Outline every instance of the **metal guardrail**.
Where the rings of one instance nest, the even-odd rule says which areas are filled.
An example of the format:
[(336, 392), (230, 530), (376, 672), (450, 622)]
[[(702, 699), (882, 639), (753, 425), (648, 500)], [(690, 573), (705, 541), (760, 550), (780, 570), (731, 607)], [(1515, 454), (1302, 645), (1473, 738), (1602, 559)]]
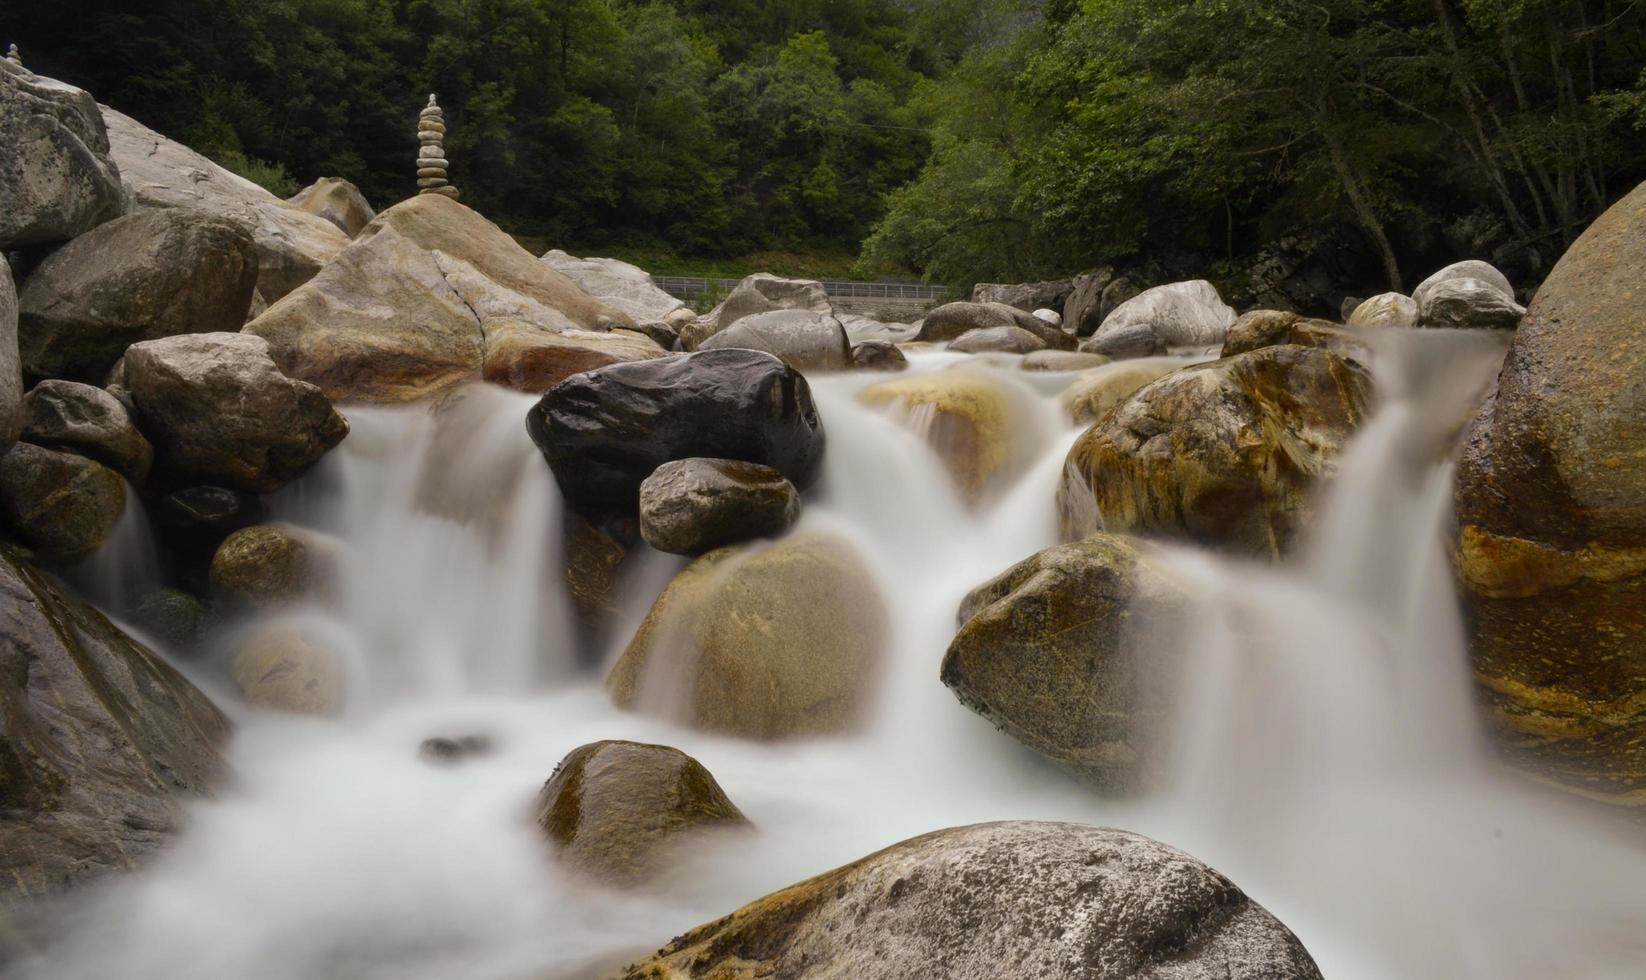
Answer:
[[(946, 299), (950, 295), (947, 287), (913, 283), (834, 281), (826, 281), (821, 282), (830, 297), (852, 297), (930, 301)], [(651, 276), (653, 283), (669, 294), (683, 300), (697, 299), (715, 292), (730, 292), (742, 280), (690, 277)]]

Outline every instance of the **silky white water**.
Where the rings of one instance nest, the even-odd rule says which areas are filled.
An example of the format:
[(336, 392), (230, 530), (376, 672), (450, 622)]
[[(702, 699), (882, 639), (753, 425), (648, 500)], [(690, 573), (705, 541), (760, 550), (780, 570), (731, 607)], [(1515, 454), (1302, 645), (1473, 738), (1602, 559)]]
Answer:
[[(1142, 800), (1097, 798), (959, 705), (937, 677), (961, 598), (972, 588), (1056, 540), (1054, 495), (1075, 430), (1059, 413), (1054, 393), (1068, 380), (947, 354), (916, 355), (912, 371), (984, 370), (1008, 389), (1016, 420), (1014, 473), (971, 510), (914, 428), (918, 418), (860, 407), (854, 393), (886, 376), (849, 375), (812, 380), (829, 439), (824, 474), (801, 524), (845, 534), (868, 558), (894, 616), (889, 662), (864, 731), (847, 737), (763, 745), (715, 736), (611, 708), (598, 670), (581, 666), (559, 577), (559, 494), (522, 425), (530, 399), (482, 388), (440, 410), (352, 410), (353, 433), (316, 471), (273, 503), (276, 516), (336, 537), (344, 569), (335, 606), (293, 612), (345, 660), (345, 711), (335, 720), (296, 719), (237, 709), (231, 780), (213, 800), (194, 805), (177, 845), (141, 870), (56, 911), (60, 938), (11, 970), (16, 978), (476, 979), (589, 977), (764, 893), (924, 831), (989, 819), (1065, 819), (1117, 826), (1170, 842), (1219, 868), (1290, 925), (1331, 978), (1640, 978), (1646, 971), (1646, 837), (1495, 767), (1478, 728), (1442, 535), (1451, 488), (1446, 449), (1501, 352), (1464, 337), (1419, 337), (1376, 358), (1382, 403), (1346, 455), (1310, 539), (1286, 565), (1265, 568), (1179, 547), (1162, 550), (1160, 563), (1199, 596), (1180, 636), (1188, 666), (1165, 784)], [(695, 854), (666, 879), (636, 891), (608, 891), (561, 873), (529, 819), (530, 801), (562, 756), (580, 744), (609, 737), (673, 744), (702, 761), (760, 832)], [(628, 563), (625, 618), (608, 663), (682, 560), (639, 550)], [(418, 758), (425, 737), (485, 734), (493, 750), (451, 766)], [(236, 703), (210, 664), (188, 668), (227, 707)]]

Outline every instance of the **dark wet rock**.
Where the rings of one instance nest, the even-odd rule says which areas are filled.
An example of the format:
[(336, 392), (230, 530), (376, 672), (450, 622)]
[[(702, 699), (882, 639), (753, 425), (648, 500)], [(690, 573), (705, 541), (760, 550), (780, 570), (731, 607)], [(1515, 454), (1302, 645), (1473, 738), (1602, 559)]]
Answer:
[(140, 597), (124, 614), (125, 618), (148, 638), (157, 642), (167, 651), (193, 651), (206, 628), (207, 614), (204, 604), (195, 596), (177, 589), (163, 588)]
[(229, 605), (256, 608), (273, 608), (306, 599), (324, 598), (336, 584), (338, 558), (337, 545), (313, 532), (283, 524), (259, 524), (236, 531), (225, 539), (212, 559), (210, 570), (211, 591), (214, 598)]
[(236, 224), (201, 211), (173, 209), (134, 213), (99, 226), (52, 253), (28, 276), (20, 292), (19, 342), (25, 374), (34, 379), (61, 378), (99, 383), (131, 343), (183, 334), (239, 330), (244, 323), (256, 284), (258, 261), (251, 237)]
[(1086, 337), (1094, 333), (1112, 307), (1105, 308), (1103, 304), (1104, 291), (1115, 279), (1114, 270), (1106, 267), (1075, 277), (1071, 282), (1071, 288), (1062, 308), (1064, 327), (1078, 337)]
[(989, 353), (1025, 354), (1047, 349), (1045, 341), (1035, 334), (1016, 326), (972, 329), (951, 342), (948, 348), (950, 351), (970, 354)]
[(262, 522), (266, 511), (260, 499), (255, 495), (215, 486), (195, 486), (176, 491), (159, 499), (151, 510), (157, 531), (171, 551), (209, 559), (227, 536), (236, 531)]
[(348, 433), (348, 426), (317, 387), (285, 376), (275, 364), (262, 337), (238, 333), (210, 333), (179, 336), (133, 345), (122, 360), (119, 375), (133, 402), (137, 423), (156, 449), (157, 463), (172, 481), (213, 484), (256, 493), (269, 493), (303, 474)]
[(1062, 823), (1004, 822), (948, 829), (917, 837), (765, 897), (673, 940), (658, 953), (626, 968), (622, 980), (757, 980), (761, 978), (849, 977), (856, 980), (1063, 978), (1078, 980), (1320, 980), (1321, 973), (1295, 935), (1221, 873), (1171, 847), (1125, 831)]
[(85, 91), (8, 64), (0, 67), (0, 145), (6, 148), (0, 159), (0, 251), (67, 241), (119, 215), (124, 205), (119, 172), (110, 157), (108, 136), (93, 98)]
[(701, 763), (672, 747), (621, 741), (600, 741), (576, 748), (564, 758), (540, 792), (535, 803), (535, 819), (564, 862), (611, 883), (633, 886), (658, 873), (669, 861), (708, 832), (747, 828), (750, 824)]
[(7, 451), (19, 437), (23, 423), (23, 406), (24, 389), (17, 338), (17, 299), (9, 263), (0, 258), (0, 455)]
[(72, 563), (93, 553), (109, 538), (122, 517), (126, 503), (126, 486), (119, 474), (85, 457), (19, 442), (0, 459), (0, 523), (10, 538), (30, 548), (41, 560), (58, 564)]
[(1288, 345), (1261, 348), (1245, 354), (1175, 371), (1137, 391), (1125, 404), (1104, 416), (1075, 443), (1068, 456), (1066, 480), (1059, 490), (1060, 523), (1066, 540), (1078, 540), (1099, 529), (1181, 538), (1243, 554), (1277, 557), (1309, 518), (1316, 482), (1334, 475), (1338, 453), (1367, 412), (1371, 394), (1370, 375), (1355, 363), (1323, 349)]
[(637, 522), (625, 520), (608, 521), (603, 529), (576, 513), (568, 510), (564, 514), (562, 525), (566, 588), (580, 625), (591, 646), (597, 646), (605, 627), (617, 621), (622, 611), (619, 605), (620, 570), (629, 550), (638, 539)]
[(103, 389), (70, 381), (46, 380), (29, 390), (24, 402), (26, 421), (22, 438), (35, 445), (67, 451), (93, 459), (113, 469), (134, 483), (140, 484), (147, 478), (153, 459), (152, 447), (135, 426), (125, 405)]
[(862, 341), (853, 347), (851, 353), (853, 367), (860, 370), (895, 371), (905, 370), (908, 366), (907, 358), (894, 342), (887, 340), (871, 340)]
[(467, 734), (456, 736), (436, 736), (425, 739), (419, 746), (419, 756), (432, 763), (443, 765), (455, 765), (473, 757), (488, 754), (494, 747), (491, 737), (480, 734)]
[(178, 826), (180, 796), (204, 792), (221, 766), (219, 750), (229, 724), (207, 698), (157, 656), (114, 627), (100, 613), (9, 552), (0, 549), (0, 622), (5, 640), (0, 649), (0, 852), (0, 896), (36, 897), (82, 879), (129, 867), (165, 843)]
[(762, 465), (734, 460), (695, 458), (664, 463), (643, 482), (640, 489), (640, 533), (651, 547), (670, 553), (695, 556), (716, 548), (784, 534), (800, 516), (801, 502), (795, 487), (777, 471)]
[(528, 413), (528, 430), (554, 474), (569, 504), (592, 518), (636, 516), (641, 482), (666, 461), (695, 457), (737, 459), (771, 466), (803, 490), (819, 475), (825, 434), (805, 378), (770, 354), (740, 348), (673, 355), (655, 360), (615, 365), (575, 376), (548, 392)]
[(837, 371), (851, 367), (851, 347), (843, 326), (834, 316), (805, 310), (776, 310), (743, 317), (698, 345), (700, 351), (728, 348), (743, 348), (769, 352), (798, 371)]

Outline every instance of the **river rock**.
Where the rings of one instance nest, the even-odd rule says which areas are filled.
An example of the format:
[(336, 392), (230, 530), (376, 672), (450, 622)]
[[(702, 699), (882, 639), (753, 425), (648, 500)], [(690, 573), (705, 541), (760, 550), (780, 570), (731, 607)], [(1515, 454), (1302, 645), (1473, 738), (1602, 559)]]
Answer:
[(157, 463), (174, 479), (219, 485), (255, 493), (269, 493), (303, 474), (348, 433), (348, 425), (315, 386), (284, 376), (271, 358), (266, 340), (243, 333), (208, 333), (179, 336), (132, 345), (122, 360), (121, 376), (133, 402), (136, 422), (155, 447)]
[(482, 372), (484, 380), (530, 394), (541, 394), (573, 375), (614, 364), (648, 360), (664, 356), (668, 351), (642, 333), (628, 330), (597, 331), (581, 330), (547, 331), (518, 321), (496, 324), (488, 337)]
[(582, 745), (564, 757), (535, 800), (535, 819), (563, 861), (584, 872), (618, 885), (636, 885), (657, 873), (683, 847), (702, 839), (705, 833), (750, 827), (747, 820), (700, 762), (673, 747), (611, 740)]
[(255, 495), (216, 486), (194, 486), (175, 491), (160, 498), (151, 510), (156, 531), (170, 552), (208, 562), (223, 541), (235, 531), (263, 522), (265, 509), (260, 498)]
[(1212, 284), (1203, 279), (1154, 287), (1139, 294), (1114, 309), (1090, 339), (1079, 345), (1082, 351), (1104, 354), (1117, 359), (1167, 353), (1194, 353), (1222, 346), (1227, 331), (1236, 319), (1235, 311), (1224, 303)]
[(226, 170), (200, 154), (107, 107), (101, 106), (113, 157), (135, 208), (195, 208), (235, 223), (252, 236), (257, 254), (257, 290), (267, 302), (273, 303), (310, 278), (348, 244), (348, 237), (325, 219), (290, 206), (255, 183)]
[(204, 791), (223, 764), (218, 751), (229, 725), (209, 700), (183, 677), (49, 577), (0, 548), (0, 616), (6, 639), (0, 658), (0, 744), (4, 749), (0, 778), (6, 804), (0, 808), (0, 897), (36, 897), (85, 878), (127, 868), (165, 843), (179, 825), (179, 797)]
[(528, 414), (528, 431), (554, 473), (569, 505), (592, 517), (636, 515), (641, 482), (665, 462), (692, 457), (735, 459), (771, 466), (803, 490), (819, 475), (825, 434), (805, 378), (771, 354), (743, 349), (725, 349), (619, 364), (576, 375), (546, 393)]
[(742, 280), (706, 318), (713, 332), (723, 330), (745, 317), (777, 310), (804, 310), (824, 316), (833, 316), (833, 307), (821, 282), (799, 279), (786, 279), (763, 273), (757, 273)]
[(696, 728), (762, 740), (839, 732), (854, 728), (861, 720), (881, 668), (889, 616), (873, 575), (854, 548), (836, 537), (806, 533), (763, 546), (725, 548), (706, 554), (681, 571), (662, 593), (606, 681), (617, 706), (677, 717)]
[(18, 318), (17, 297), (8, 263), (0, 259), (0, 456), (19, 438), (24, 420), (23, 400), (24, 390), (17, 332)]
[(853, 368), (861, 370), (888, 371), (892, 372), (905, 370), (908, 366), (907, 358), (894, 342), (887, 340), (865, 340), (852, 347), (851, 354)]
[(27, 546), (42, 560), (58, 564), (70, 564), (93, 553), (108, 539), (121, 519), (126, 503), (126, 486), (120, 475), (89, 458), (18, 442), (0, 461), (0, 523), (10, 538)]
[(875, 341), (896, 344), (912, 341), (918, 334), (920, 327), (916, 324), (897, 322), (888, 322), (859, 314), (839, 313), (837, 317), (845, 328), (848, 336), (854, 345)]
[(331, 177), (322, 177), (286, 201), (289, 207), (320, 217), (335, 226), (346, 236), (353, 238), (375, 218), (375, 212), (357, 187), (347, 180)]
[(1111, 364), (1085, 371), (1070, 384), (1059, 397), (1059, 403), (1075, 422), (1082, 425), (1089, 425), (1097, 421), (1114, 408), (1124, 403), (1143, 387), (1183, 366), (1180, 360), (1169, 358), (1141, 358)]
[(1041, 308), (1062, 308), (1075, 287), (1073, 279), (1012, 284), (992, 283), (979, 283), (974, 286), (970, 301), (977, 303), (999, 303), (1032, 313)]
[(1330, 349), (1351, 357), (1365, 357), (1368, 351), (1363, 340), (1351, 332), (1326, 321), (1302, 317), (1296, 313), (1271, 310), (1255, 310), (1242, 315), (1230, 327), (1221, 351), (1221, 357), (1229, 357), (1268, 346), (1287, 344)]
[(123, 617), (147, 638), (158, 641), (166, 650), (188, 652), (195, 649), (206, 627), (208, 613), (203, 603), (193, 595), (175, 588), (161, 588), (140, 597), (123, 612)]
[(993, 478), (1004, 470), (1011, 458), (1017, 415), (1003, 388), (992, 378), (971, 371), (952, 370), (906, 377), (880, 383), (859, 392), (859, 401), (871, 407), (897, 409), (912, 419), (921, 418), (920, 433), (941, 457), (963, 498), (974, 504), (982, 499)]
[(843, 370), (851, 366), (851, 346), (843, 327), (835, 317), (806, 310), (778, 310), (741, 317), (697, 346), (700, 351), (729, 348), (741, 348), (765, 351), (778, 357), (785, 363), (799, 371), (830, 371)]
[(1025, 311), (999, 303), (980, 303), (956, 302), (943, 305), (927, 314), (916, 340), (933, 342), (954, 341), (973, 330), (1015, 326), (1037, 336), (1048, 348), (1067, 349), (1074, 347), (1074, 338)]
[(383, 212), (321, 272), (245, 327), (246, 331), (268, 340), (273, 358), (289, 376), (315, 384), (332, 400), (403, 402), (436, 394), (479, 376), (489, 366), (494, 375), (509, 376), (512, 362), (529, 362), (532, 338), (564, 346), (554, 335), (576, 330), (601, 332), (636, 326), (629, 317), (587, 295), (572, 281), (539, 261), (483, 216), (445, 196), (430, 194), (415, 196)]
[(1409, 328), (1417, 326), (1418, 312), (1417, 304), (1409, 297), (1401, 293), (1389, 292), (1374, 296), (1358, 304), (1347, 317), (1347, 327), (1381, 327)]
[(1016, 326), (971, 329), (952, 342), (948, 346), (949, 351), (972, 354), (989, 353), (1026, 354), (1047, 349), (1047, 344), (1035, 334)]
[(1114, 272), (1111, 268), (1106, 267), (1077, 276), (1071, 281), (1071, 288), (1062, 308), (1062, 320), (1072, 334), (1084, 338), (1094, 333), (1110, 310), (1102, 306), (1103, 291), (1114, 279)]
[(1412, 300), (1420, 310), (1431, 290), (1442, 283), (1455, 280), (1472, 279), (1487, 285), (1509, 299), (1514, 300), (1514, 289), (1507, 277), (1490, 263), (1478, 260), (1466, 260), (1445, 267), (1427, 278), (1413, 291)]
[[(592, 649), (597, 646), (607, 626), (618, 621), (622, 613), (620, 602), (620, 568), (638, 531), (629, 531), (628, 522), (621, 522), (618, 533), (610, 533), (569, 509), (562, 514), (562, 548), (565, 584), (587, 646)], [(605, 656), (603, 647), (598, 655)]]
[(0, 72), (0, 145), (7, 149), (0, 157), (0, 251), (67, 241), (119, 215), (124, 207), (119, 171), (110, 157), (108, 136), (93, 98), (85, 91), (7, 64)]
[(1646, 185), (1640, 186), (1599, 218), (1552, 269), (1515, 336), (1496, 387), (1469, 427), (1457, 474), (1458, 554), (1475, 675), (1488, 690), (1497, 725), (1512, 753), (1547, 775), (1590, 795), (1636, 806), (1646, 804), (1646, 447), (1646, 316), (1639, 285), (1646, 274)]
[(313, 532), (283, 524), (260, 524), (241, 529), (227, 536), (214, 555), (210, 568), (211, 590), (214, 598), (232, 607), (271, 608), (326, 595), (335, 586), (338, 576), (339, 552), (334, 543)]
[(1172, 648), (1157, 633), (1181, 611), (1179, 597), (1149, 566), (1140, 543), (1125, 537), (1101, 534), (1042, 551), (972, 591), (960, 605), (960, 627), (944, 658), (940, 677), (958, 699), (1009, 735), (1100, 789), (1124, 791), (1143, 786), (1162, 756), (1162, 728), (1170, 723), (1174, 668), (1150, 656)]
[(1078, 540), (1099, 529), (1182, 538), (1243, 554), (1278, 556), (1309, 517), (1315, 482), (1335, 473), (1336, 455), (1368, 411), (1372, 383), (1366, 370), (1330, 351), (1285, 344), (1179, 370), (1144, 387), (1079, 438), (1068, 455), (1066, 480), (1059, 490), (1060, 521), (1065, 540)]
[(611, 258), (578, 258), (556, 248), (544, 254), (541, 261), (570, 279), (591, 296), (626, 314), (637, 323), (664, 321), (689, 310), (685, 303), (656, 286), (649, 275), (637, 266)]
[(1418, 326), (1422, 328), (1489, 329), (1511, 330), (1518, 327), (1527, 310), (1494, 284), (1483, 280), (1470, 278), (1450, 278), (1427, 287), (1419, 304)]
[(1038, 350), (1027, 354), (1019, 364), (1020, 369), (1028, 371), (1047, 372), (1060, 372), (1081, 371), (1109, 364), (1111, 359), (1104, 355), (1071, 351)]
[(639, 501), (640, 533), (647, 543), (664, 552), (694, 556), (725, 546), (784, 534), (799, 518), (801, 503), (793, 484), (771, 467), (736, 460), (695, 458), (664, 463), (641, 484)]
[(153, 459), (152, 447), (135, 426), (124, 404), (103, 389), (70, 381), (46, 380), (30, 390), (24, 401), (26, 421), (22, 438), (35, 445), (67, 451), (91, 458), (111, 468), (136, 485), (146, 481)]
[(1147, 838), (1117, 830), (1063, 823), (1001, 822), (954, 828), (916, 837), (753, 902), (727, 916), (685, 933), (654, 955), (626, 968), (622, 980), (756, 980), (760, 978), (851, 978), (855, 980), (907, 980), (911, 978), (1067, 978), (1081, 980), (1320, 980), (1320, 971), (1295, 935), (1224, 876), (1191, 856)]
[(235, 224), (193, 209), (137, 212), (105, 223), (52, 253), (28, 277), (19, 296), (19, 340), (24, 372), (31, 377), (100, 381), (130, 344), (181, 334), (239, 330), (244, 322), (257, 279), (257, 257), (251, 239)]
[(341, 670), (334, 655), (304, 630), (288, 624), (276, 623), (258, 627), (241, 641), (232, 665), (232, 676), (246, 703), (255, 707), (294, 714), (329, 715), (338, 711), (342, 694)]

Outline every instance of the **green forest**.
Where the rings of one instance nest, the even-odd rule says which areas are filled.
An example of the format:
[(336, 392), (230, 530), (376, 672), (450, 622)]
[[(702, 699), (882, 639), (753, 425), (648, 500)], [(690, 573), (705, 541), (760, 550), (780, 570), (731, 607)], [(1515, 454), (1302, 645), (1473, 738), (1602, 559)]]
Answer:
[(860, 275), (896, 272), (953, 284), (1059, 276), (1106, 263), (1149, 262), (1215, 276), (1278, 244), (1335, 251), (1353, 279), (1408, 288), (1434, 262), (1471, 251), (1533, 279), (1600, 211), (1646, 175), (1646, 10), (1622, 0), (749, 0), (54, 0), (14, 5), (0, 20), (0, 42), (16, 40), (32, 69), (67, 80), (283, 195), (324, 174), (350, 179), (379, 207), (411, 192), (417, 109), (437, 92), (451, 130), (446, 144), (464, 200), (515, 233), (558, 246), (715, 258), (769, 252), (857, 255)]

